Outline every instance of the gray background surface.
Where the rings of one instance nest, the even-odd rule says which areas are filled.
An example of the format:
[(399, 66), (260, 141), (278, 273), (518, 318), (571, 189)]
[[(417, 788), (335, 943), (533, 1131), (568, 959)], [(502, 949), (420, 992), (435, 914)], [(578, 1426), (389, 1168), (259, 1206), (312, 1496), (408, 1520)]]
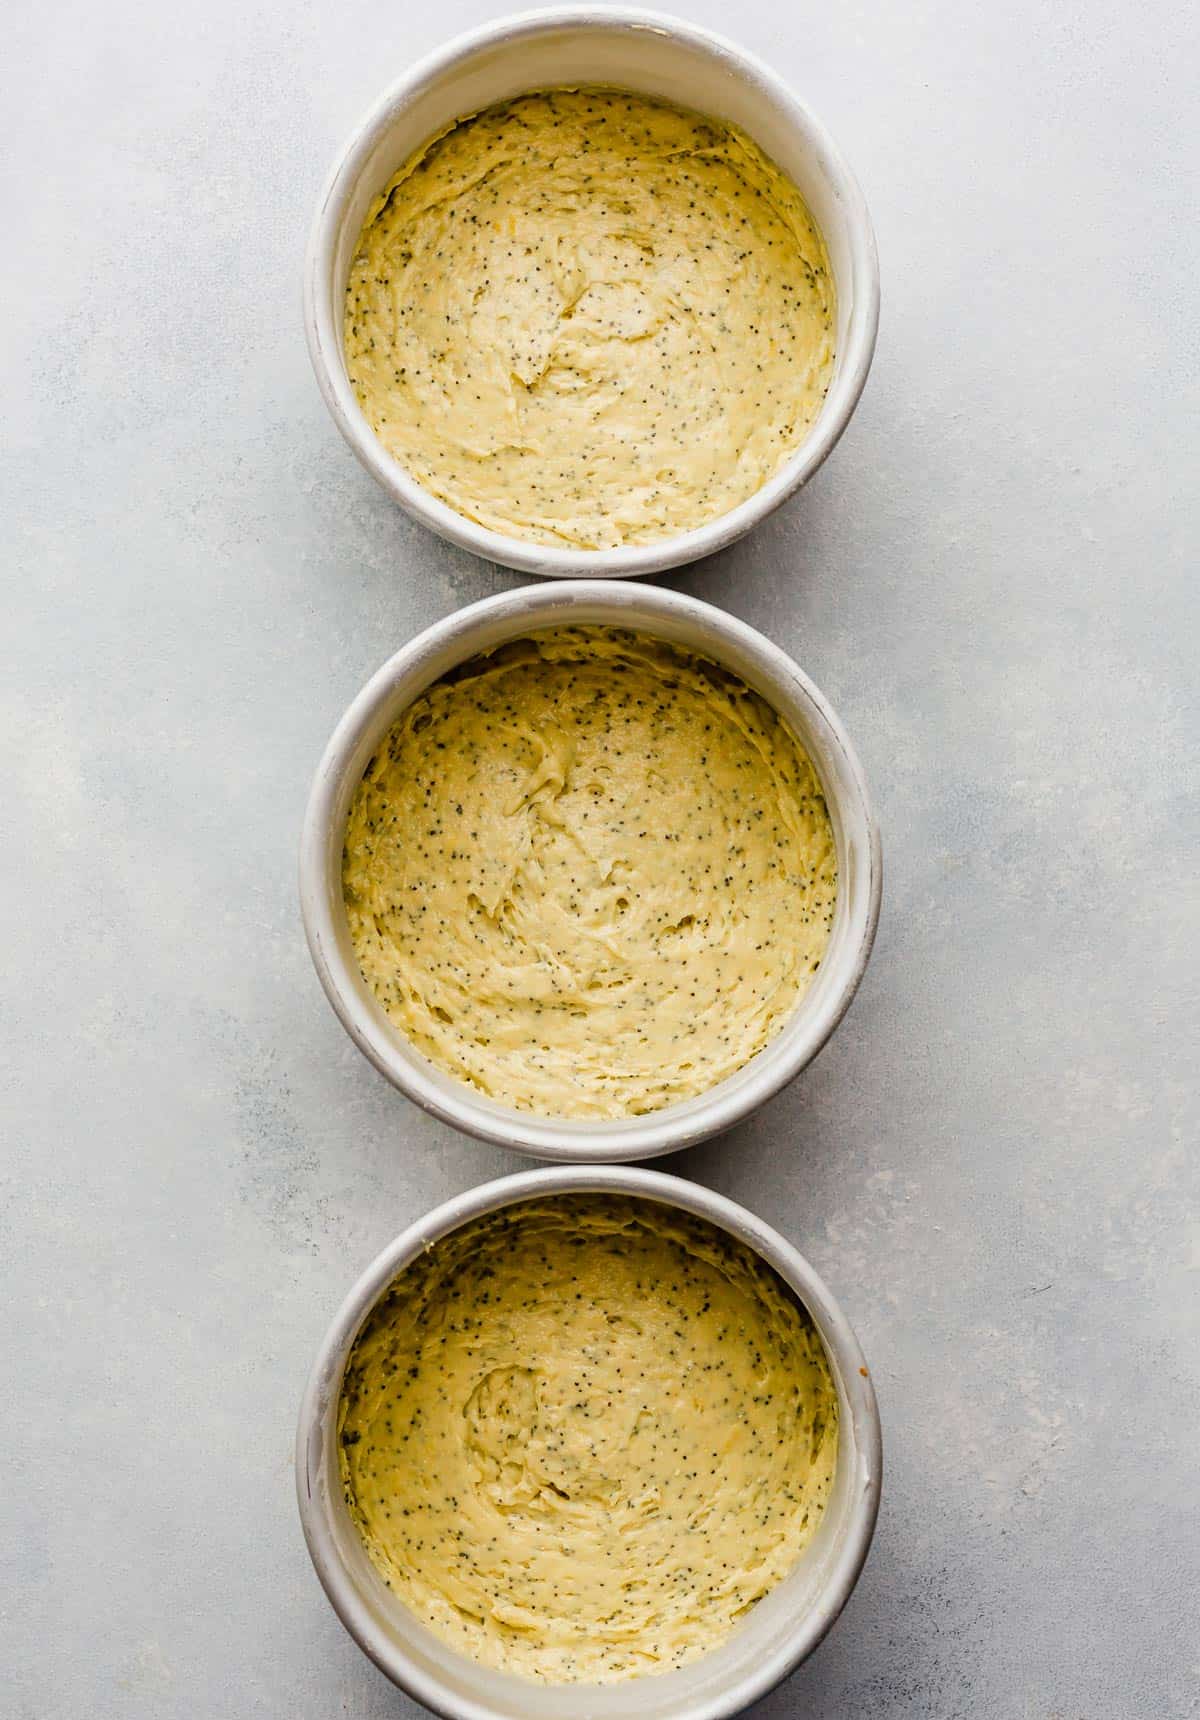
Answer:
[[(1196, 223), (1183, 184), (1198, 121), (1189, 7), (1159, 3), (787, 7), (694, 0), (688, 11), (764, 54), (825, 117), (861, 176), (879, 230), (885, 305), (877, 363), (857, 418), (823, 474), (755, 536), (677, 583), (732, 610), (790, 649), (834, 701), (862, 752), (883, 821), (887, 870), (882, 933), (856, 1006), (818, 1063), (748, 1127), (668, 1164), (761, 1210), (801, 1245), (841, 1297), (874, 1364), (888, 1464), (878, 1538), (859, 1590), (827, 1645), (756, 1713), (771, 1717), (1175, 1718), (1200, 1712), (1198, 1384), (1194, 819), (1187, 778), (1195, 722), (1194, 443)], [(297, 832), (311, 772), (334, 721), (368, 674), (417, 628), (516, 579), (429, 538), (383, 499), (332, 430), (308, 370), (299, 317), (300, 256), (314, 197), (336, 145), (385, 80), (451, 32), (493, 14), (483, 5), (237, 0), (195, 6), (24, 2), (5, 18), (4, 327), (4, 1123), (0, 1236), (6, 1390), (0, 1410), (0, 1711), (16, 1720), (415, 1714), (342, 1634), (310, 1574), (289, 1473), (294, 1414), (315, 1346), (350, 1280), (399, 1227), (451, 1193), (520, 1164), (428, 1121), (368, 1070), (324, 1004), (301, 940), (294, 881)]]

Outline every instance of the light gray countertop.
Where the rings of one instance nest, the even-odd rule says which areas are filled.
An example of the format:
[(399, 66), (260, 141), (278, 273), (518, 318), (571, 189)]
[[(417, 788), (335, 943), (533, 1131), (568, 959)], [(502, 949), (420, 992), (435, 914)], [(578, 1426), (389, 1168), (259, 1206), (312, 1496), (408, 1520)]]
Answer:
[[(1194, 23), (1179, 3), (783, 7), (687, 7), (768, 58), (830, 125), (862, 179), (880, 235), (885, 304), (876, 366), (851, 431), (813, 486), (749, 539), (677, 583), (732, 610), (790, 649), (832, 699), (861, 751), (883, 822), (887, 873), (881, 937), (856, 1006), (816, 1065), (748, 1127), (667, 1164), (755, 1207), (798, 1242), (843, 1301), (873, 1365), (885, 1425), (886, 1475), (878, 1539), (860, 1587), (827, 1645), (756, 1713), (836, 1720), (1172, 1720), (1200, 1712), (1195, 934), (1195, 549), (1196, 223), (1182, 207), (1186, 154), (1197, 133)], [(310, 772), (347, 699), (399, 642), (452, 607), (515, 582), (422, 533), (378, 493), (331, 427), (308, 370), (299, 317), (300, 258), (311, 207), (335, 145), (381, 85), (418, 53), (497, 10), (465, 0), (430, 8), (368, 0), (88, 6), (22, 5), (6, 24), (5, 320), (4, 1043), (0, 1250), (6, 1333), (0, 1557), (0, 1710), (14, 1720), (390, 1717), (415, 1713), (345, 1638), (311, 1576), (289, 1472), (297, 1400), (318, 1340), (350, 1280), (391, 1235), (434, 1202), (520, 1162), (457, 1137), (409, 1107), (356, 1054), (318, 992), (298, 926), (294, 853)]]

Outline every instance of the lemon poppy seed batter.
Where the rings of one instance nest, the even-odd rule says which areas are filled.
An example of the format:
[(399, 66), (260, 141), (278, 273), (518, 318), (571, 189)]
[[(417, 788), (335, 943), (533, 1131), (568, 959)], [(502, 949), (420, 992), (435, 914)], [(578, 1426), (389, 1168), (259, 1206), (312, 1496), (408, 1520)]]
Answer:
[(746, 1063), (777, 1033), (813, 979), (829, 938), (837, 890), (834, 837), (819, 780), (797, 739), (763, 699), (719, 666), (656, 639), (597, 626), (538, 633), (470, 661), (435, 683), (402, 714), (369, 764), (350, 808), (344, 844), (343, 889), (353, 946), (364, 977), (397, 1028), (438, 1067), (515, 1108), (557, 1117), (615, 1117), (645, 1113), (705, 1091)]
[(348, 1363), (339, 1410), (341, 1466), (347, 1502), (371, 1560), (394, 1594), (441, 1637), (478, 1661), (548, 1683), (604, 1682), (669, 1671), (720, 1645), (748, 1609), (787, 1574), (817, 1529), (837, 1465), (837, 1399), (827, 1360), (809, 1318), (775, 1273), (742, 1244), (710, 1224), (655, 1204), (621, 1197), (582, 1195), (530, 1202), (490, 1215), (443, 1240), (406, 1269), (370, 1317)]
[(365, 222), (348, 280), (344, 330), (347, 375), (379, 440), (423, 486), (463, 515), (498, 532), (543, 543), (595, 548), (644, 543), (692, 529), (736, 507), (769, 481), (804, 440), (827, 393), (833, 366), (834, 296), (825, 248), (797, 189), (743, 132), (715, 120), (631, 93), (608, 89), (559, 90), (525, 95), (462, 120), (415, 152)]

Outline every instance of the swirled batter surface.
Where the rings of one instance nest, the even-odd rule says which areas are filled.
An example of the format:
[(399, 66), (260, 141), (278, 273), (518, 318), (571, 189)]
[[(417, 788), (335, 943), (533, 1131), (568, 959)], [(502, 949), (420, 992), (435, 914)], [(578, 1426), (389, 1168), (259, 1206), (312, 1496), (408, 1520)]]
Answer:
[(715, 120), (628, 92), (594, 88), (533, 93), (466, 118), (412, 156), (367, 218), (348, 280), (344, 334), (347, 374), (380, 441), (428, 490), (471, 519), (508, 536), (587, 548), (643, 543), (692, 529), (740, 504), (770, 479), (804, 440), (828, 390), (833, 364), (834, 296), (824, 245), (796, 188), (745, 134)]
[(612, 1117), (647, 1112), (706, 1090), (745, 1064), (777, 1032), (812, 980), (828, 941), (836, 897), (835, 843), (820, 784), (804, 749), (764, 700), (719, 666), (656, 640), (623, 631), (585, 627), (544, 632), (470, 661), (429, 688), (399, 719), (370, 763), (350, 809), (345, 838), (342, 885), (352, 938), (363, 974), (396, 1027), (439, 1067), (511, 1106), (553, 1117)]
[(723, 1230), (650, 1202), (585, 1194), (527, 1203), (494, 1214), (442, 1241), (404, 1272), (364, 1327), (347, 1368), (339, 1414), (342, 1473), (349, 1508), (375, 1566), (394, 1593), (440, 1636), (479, 1661), (550, 1683), (609, 1681), (670, 1670), (721, 1644), (747, 1609), (787, 1574), (816, 1530), (837, 1466), (837, 1399), (824, 1351), (808, 1317), (773, 1271)]

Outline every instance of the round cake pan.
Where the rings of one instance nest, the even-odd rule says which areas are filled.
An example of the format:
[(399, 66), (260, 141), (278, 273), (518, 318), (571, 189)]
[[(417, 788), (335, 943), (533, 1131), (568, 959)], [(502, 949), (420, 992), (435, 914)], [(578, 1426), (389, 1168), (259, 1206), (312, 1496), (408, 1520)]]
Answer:
[[(446, 1720), (680, 1720), (718, 1720), (738, 1713), (786, 1677), (819, 1644), (845, 1606), (867, 1558), (878, 1512), (882, 1472), (881, 1430), (875, 1396), (860, 1348), (848, 1321), (812, 1267), (784, 1238), (744, 1208), (692, 1182), (634, 1167), (537, 1169), (473, 1189), (441, 1206), (403, 1233), (379, 1255), (350, 1292), (324, 1340), (305, 1393), (297, 1432), (296, 1475), (299, 1509), (309, 1552), (326, 1594), (346, 1629), (372, 1661), (401, 1688)], [(529, 1199), (590, 1190), (639, 1197), (706, 1218), (756, 1251), (794, 1291), (809, 1312), (825, 1347), (839, 1398), (839, 1451), (834, 1486), (816, 1536), (788, 1577), (754, 1606), (736, 1632), (716, 1650), (676, 1672), (609, 1685), (544, 1686), (481, 1666), (439, 1640), (387, 1590), (367, 1556), (343, 1499), (337, 1447), (337, 1413), (343, 1373), (357, 1334), (374, 1305), (404, 1267), (444, 1236), (486, 1213)]]
[[(725, 547), (766, 516), (813, 475), (840, 439), (861, 395), (873, 354), (879, 315), (879, 265), (869, 212), (853, 175), (821, 123), (764, 64), (717, 35), (669, 16), (618, 7), (571, 8), (519, 13), (458, 38), (408, 70), (376, 102), (339, 153), (317, 207), (305, 264), (304, 326), (317, 382), (335, 422), (362, 464), (409, 514), (456, 545), (520, 571), (553, 577), (629, 577), (685, 564)], [(600, 551), (547, 546), (496, 533), (471, 521), (427, 492), (380, 443), (357, 403), (345, 369), (342, 329), (347, 278), (367, 211), (397, 170), (422, 144), (461, 117), (533, 89), (606, 84), (665, 99), (742, 127), (797, 185), (823, 233), (833, 272), (837, 303), (835, 372), (828, 395), (807, 439), (773, 479), (734, 510), (689, 532), (642, 545)]]
[[(300, 870), (301, 906), (311, 955), (326, 995), (353, 1040), (382, 1075), (433, 1115), (479, 1138), (551, 1161), (596, 1163), (642, 1159), (682, 1148), (739, 1123), (803, 1069), (827, 1041), (853, 999), (873, 945), (881, 899), (880, 839), (860, 765), (840, 722), (820, 692), (788, 656), (759, 633), (713, 606), (664, 588), (597, 581), (537, 585), (516, 589), (464, 608), (431, 627), (395, 654), (358, 695), (335, 730), (313, 783), (302, 835)], [(600, 1121), (545, 1118), (498, 1103), (435, 1067), (392, 1025), (363, 979), (352, 947), (342, 892), (342, 859), (347, 810), (367, 764), (393, 722), (426, 687), (462, 661), (530, 632), (567, 624), (600, 624), (640, 631), (708, 657), (739, 675), (783, 717), (806, 749), (822, 781), (836, 844), (839, 886), (830, 941), (815, 980), (776, 1036), (744, 1068), (697, 1097), (642, 1116)]]

